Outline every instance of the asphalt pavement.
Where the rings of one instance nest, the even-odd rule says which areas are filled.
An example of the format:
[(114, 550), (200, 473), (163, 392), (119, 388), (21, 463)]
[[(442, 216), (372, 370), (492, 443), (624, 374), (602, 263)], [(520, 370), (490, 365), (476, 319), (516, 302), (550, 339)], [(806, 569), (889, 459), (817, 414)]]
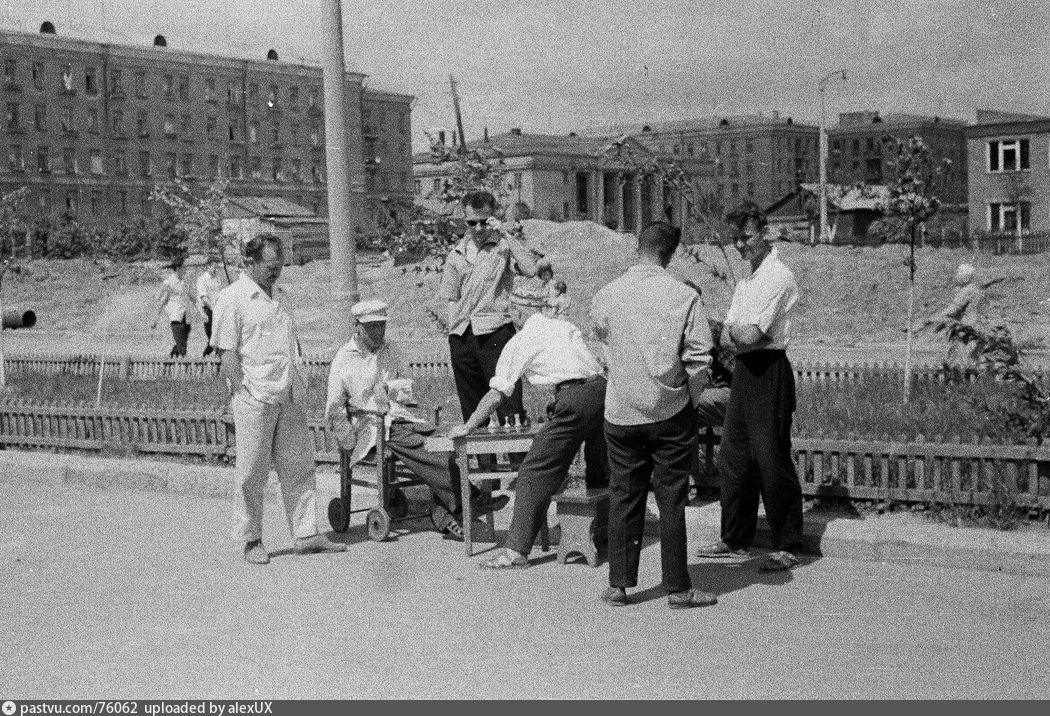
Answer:
[[(367, 540), (360, 515), (342, 538), (351, 549), (338, 555), (295, 556), (278, 500), (266, 501), (265, 543), (275, 555), (268, 567), (248, 566), (230, 537), (231, 501), (192, 495), (80, 486), (28, 479), (7, 471), (0, 475), (0, 694), (5, 698), (714, 698), (1041, 698), (1050, 696), (1045, 647), (1050, 635), (1050, 578), (909, 564), (814, 556), (790, 573), (766, 574), (747, 563), (690, 560), (695, 583), (719, 595), (714, 607), (671, 611), (659, 586), (659, 548), (650, 537), (642, 555), (640, 586), (628, 607), (611, 608), (598, 601), (608, 568), (557, 564), (549, 554), (529, 570), (483, 573), (461, 547), (422, 527), (380, 545)], [(709, 536), (693, 529), (691, 551)]]

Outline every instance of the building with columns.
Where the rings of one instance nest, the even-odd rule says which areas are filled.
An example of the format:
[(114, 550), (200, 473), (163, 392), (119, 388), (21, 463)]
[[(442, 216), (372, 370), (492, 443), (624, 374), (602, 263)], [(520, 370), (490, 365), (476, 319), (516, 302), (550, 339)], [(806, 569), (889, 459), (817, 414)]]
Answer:
[[(638, 169), (653, 159), (654, 153), (634, 139), (626, 138), (626, 149), (641, 160), (628, 163), (621, 162), (608, 149), (617, 137), (582, 137), (572, 133), (568, 135), (548, 135), (527, 133), (513, 127), (509, 132), (468, 143), (469, 148), (486, 150), (503, 159), (506, 168), (505, 181), (507, 209), (523, 204), (534, 218), (553, 220), (590, 220), (620, 231), (635, 232), (651, 221), (666, 220), (682, 226), (687, 211), (686, 198), (662, 182), (655, 172)], [(452, 173), (451, 164), (435, 162), (431, 153), (425, 151), (414, 156), (415, 200), (417, 204), (437, 213), (446, 213), (450, 209), (439, 199)], [(713, 173), (713, 163), (705, 155), (681, 159), (679, 163), (691, 181), (701, 181)]]
[[(231, 195), (283, 198), (327, 217), (325, 134), (322, 67), (281, 60), (275, 50), (253, 59), (213, 55), (174, 47), (160, 34), (149, 45), (120, 45), (61, 36), (48, 21), (39, 34), (0, 31), (0, 53), (3, 63), (2, 103), (6, 161), (0, 162), (0, 192), (28, 186), (33, 214), (43, 218), (67, 214), (88, 225), (121, 223), (161, 215), (150, 194), (155, 183), (179, 178), (194, 186), (205, 187), (221, 175), (229, 180)], [(346, 75), (348, 121), (360, 126), (360, 161), (365, 178), (367, 231), (391, 204), (411, 205), (411, 96), (365, 87), (366, 75), (349, 71)]]

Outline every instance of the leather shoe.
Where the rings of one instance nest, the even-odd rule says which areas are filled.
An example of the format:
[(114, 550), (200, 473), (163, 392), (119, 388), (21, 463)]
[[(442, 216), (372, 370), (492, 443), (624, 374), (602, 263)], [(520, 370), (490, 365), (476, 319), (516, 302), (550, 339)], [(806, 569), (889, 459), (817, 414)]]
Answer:
[(268, 552), (262, 544), (261, 539), (246, 543), (244, 550), (244, 559), (248, 564), (263, 565), (270, 563), (270, 558)]
[(343, 552), (347, 550), (347, 545), (332, 541), (325, 536), (319, 534), (305, 538), (297, 538), (293, 546), (293, 551), (300, 555), (327, 552)]
[(461, 522), (453, 516), (450, 515), (441, 529), (443, 533), (443, 539), (451, 541), (464, 542), (464, 532)]
[(610, 587), (604, 589), (600, 596), (601, 600), (612, 606), (623, 606), (628, 603), (627, 596), (625, 589), (620, 587)]
[(473, 516), (480, 516), (503, 509), (510, 502), (510, 497), (504, 494), (492, 496), (482, 492), (481, 494), (471, 499), (471, 509)]
[(747, 557), (751, 554), (748, 549), (730, 547), (724, 542), (719, 540), (710, 544), (701, 547), (697, 554), (701, 557), (712, 558), (724, 558)]
[(717, 603), (717, 598), (714, 594), (693, 589), (682, 592), (670, 593), (668, 596), (668, 608), (675, 609), (709, 606), (713, 605)]

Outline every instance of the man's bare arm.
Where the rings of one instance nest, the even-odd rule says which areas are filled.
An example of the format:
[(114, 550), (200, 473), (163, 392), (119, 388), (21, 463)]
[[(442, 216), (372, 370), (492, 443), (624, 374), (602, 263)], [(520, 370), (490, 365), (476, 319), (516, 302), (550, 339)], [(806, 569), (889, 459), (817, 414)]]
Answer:
[(746, 352), (756, 350), (760, 350), (771, 343), (771, 338), (765, 334), (754, 324), (727, 324), (728, 334), (732, 342), (739, 352)]
[(225, 380), (228, 394), (232, 396), (241, 386), (243, 381), (243, 372), (239, 356), (236, 351), (230, 350), (216, 349), (220, 359), (220, 368), (219, 373)]

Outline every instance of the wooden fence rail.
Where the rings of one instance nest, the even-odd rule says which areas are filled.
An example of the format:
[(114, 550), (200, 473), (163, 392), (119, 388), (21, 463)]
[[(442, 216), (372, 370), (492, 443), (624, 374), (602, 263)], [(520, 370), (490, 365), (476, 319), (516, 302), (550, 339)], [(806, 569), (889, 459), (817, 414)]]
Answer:
[[(23, 373), (66, 374), (81, 376), (96, 376), (104, 365), (105, 377), (136, 379), (200, 379), (218, 374), (218, 359), (163, 359), (129, 356), (103, 358), (97, 355), (7, 355), (5, 365), (8, 376)], [(801, 384), (824, 384), (837, 385), (860, 382), (882, 377), (895, 379), (902, 375), (904, 368), (902, 364), (887, 362), (854, 363), (836, 362), (812, 362), (795, 364), (796, 381)], [(452, 376), (447, 356), (418, 354), (408, 357), (409, 372), (415, 377), (438, 376)], [(309, 379), (326, 380), (330, 367), (330, 360), (319, 357), (308, 357), (304, 362)], [(916, 381), (945, 380), (938, 365), (921, 365), (913, 368)], [(1050, 378), (1050, 371), (1037, 374), (1044, 380)], [(969, 379), (974, 380), (978, 373), (970, 372)]]
[[(863, 440), (797, 436), (793, 442), (800, 480), (806, 495), (843, 497), (884, 502), (985, 504), (1008, 492), (1019, 505), (1050, 511), (1050, 446), (993, 444), (988, 440), (963, 444), (957, 437), (949, 441)], [(200, 457), (208, 460), (229, 459), (235, 455), (235, 435), (231, 417), (220, 410), (176, 411), (29, 405), (13, 402), (0, 405), (0, 445), (11, 447), (163, 454)], [(340, 457), (334, 436), (322, 420), (311, 420), (310, 426), (317, 462), (337, 464)], [(706, 455), (707, 468), (701, 472), (700, 486), (715, 487), (711, 458), (719, 439), (713, 430), (701, 435), (701, 455)]]

